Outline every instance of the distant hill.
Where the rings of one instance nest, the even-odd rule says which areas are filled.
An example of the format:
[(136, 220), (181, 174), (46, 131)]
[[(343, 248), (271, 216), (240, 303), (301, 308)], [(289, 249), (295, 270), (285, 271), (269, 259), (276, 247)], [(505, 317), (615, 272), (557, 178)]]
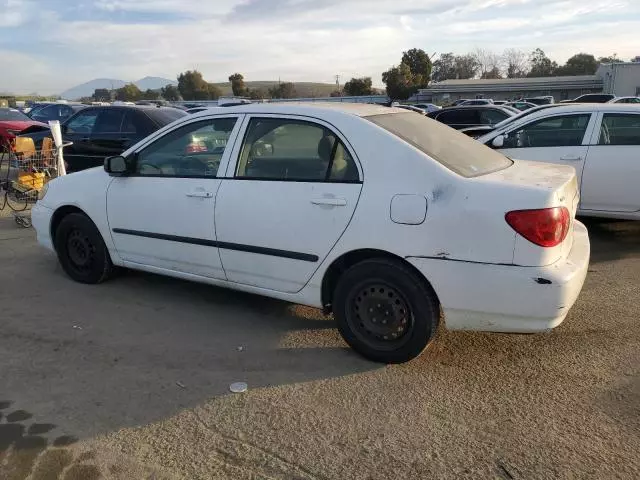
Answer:
[[(84, 97), (88, 97), (92, 95), (96, 89), (118, 89), (129, 83), (118, 79), (101, 79), (95, 79), (77, 86), (71, 88), (59, 94), (63, 99), (76, 100)], [(177, 81), (159, 77), (146, 77), (133, 83), (139, 88), (144, 91), (148, 89), (156, 90), (170, 84), (177, 85)]]
[[(299, 97), (325, 97), (330, 95), (330, 93), (336, 90), (336, 86), (333, 84), (310, 82), (293, 82)], [(261, 89), (265, 91), (278, 85), (279, 81), (246, 81), (245, 84), (249, 89)], [(232, 94), (231, 82), (213, 83), (222, 90), (223, 95), (227, 96)]]
[(162, 88), (170, 84), (173, 85), (177, 85), (177, 81), (164, 78), (160, 77), (152, 77), (148, 76), (133, 83), (141, 90), (145, 91), (149, 89), (153, 90), (157, 90)]

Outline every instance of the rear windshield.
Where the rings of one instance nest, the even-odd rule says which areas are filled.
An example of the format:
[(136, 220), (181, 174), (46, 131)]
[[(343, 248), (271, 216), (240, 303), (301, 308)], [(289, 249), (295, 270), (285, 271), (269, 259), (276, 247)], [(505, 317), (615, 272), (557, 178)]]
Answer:
[(166, 125), (188, 114), (184, 111), (179, 109), (168, 107), (163, 108), (145, 109), (144, 112), (155, 122), (161, 126)]
[(432, 158), (459, 175), (466, 177), (474, 177), (509, 167), (513, 163), (508, 158), (448, 126), (430, 119), (424, 116), (408, 112), (404, 113), (385, 114), (369, 116), (365, 118), (400, 138), (428, 155)]
[(29, 121), (32, 119), (26, 115), (19, 111), (14, 109), (2, 108), (0, 111), (0, 121)]

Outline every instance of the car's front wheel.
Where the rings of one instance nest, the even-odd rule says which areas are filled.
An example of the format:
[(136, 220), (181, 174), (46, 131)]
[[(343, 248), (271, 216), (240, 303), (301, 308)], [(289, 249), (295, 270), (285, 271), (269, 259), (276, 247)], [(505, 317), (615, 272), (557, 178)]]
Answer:
[(333, 310), (341, 335), (354, 350), (374, 361), (386, 363), (402, 363), (417, 357), (426, 347), (436, 332), (440, 314), (439, 303), (434, 292), (422, 278), (401, 262), (392, 259), (381, 258), (363, 261), (349, 268), (339, 279), (333, 299)]
[(98, 229), (86, 215), (79, 213), (71, 213), (64, 217), (56, 229), (54, 242), (59, 261), (63, 269), (73, 280), (83, 283), (94, 284), (103, 282), (112, 274), (113, 266), (107, 248)]

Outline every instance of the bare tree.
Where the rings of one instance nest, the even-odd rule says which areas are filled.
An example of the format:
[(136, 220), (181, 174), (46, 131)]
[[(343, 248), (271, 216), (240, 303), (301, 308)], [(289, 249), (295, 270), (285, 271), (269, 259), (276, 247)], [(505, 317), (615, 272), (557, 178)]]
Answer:
[(491, 51), (480, 48), (476, 48), (473, 53), (473, 55), (479, 68), (479, 72), (482, 79), (493, 75), (501, 70), (501, 56)]
[(506, 49), (502, 56), (502, 62), (505, 69), (506, 78), (521, 78), (526, 76), (529, 70), (529, 57), (527, 53), (517, 49)]

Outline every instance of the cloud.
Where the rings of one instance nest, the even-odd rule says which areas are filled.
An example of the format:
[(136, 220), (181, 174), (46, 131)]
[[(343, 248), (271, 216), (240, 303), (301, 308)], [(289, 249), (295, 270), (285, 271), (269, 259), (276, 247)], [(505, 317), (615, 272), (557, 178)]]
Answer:
[(0, 0), (0, 42), (3, 60), (11, 57), (12, 68), (4, 69), (0, 84), (0, 90), (53, 93), (97, 77), (120, 78), (127, 81), (150, 75), (174, 78), (182, 70), (198, 68), (209, 81), (225, 81), (230, 73), (240, 72), (249, 80), (331, 81), (336, 73), (347, 79), (353, 76), (372, 76), (375, 85), (381, 85), (381, 72), (398, 63), (403, 50), (416, 47), (432, 52), (464, 53), (479, 47), (499, 52), (508, 47), (530, 51), (539, 46), (560, 63), (579, 51), (588, 51), (598, 56), (616, 53), (623, 59), (638, 55), (636, 33), (640, 28), (640, 4), (635, 0), (409, 0), (401, 2), (388, 0), (263, 0), (95, 0)]

